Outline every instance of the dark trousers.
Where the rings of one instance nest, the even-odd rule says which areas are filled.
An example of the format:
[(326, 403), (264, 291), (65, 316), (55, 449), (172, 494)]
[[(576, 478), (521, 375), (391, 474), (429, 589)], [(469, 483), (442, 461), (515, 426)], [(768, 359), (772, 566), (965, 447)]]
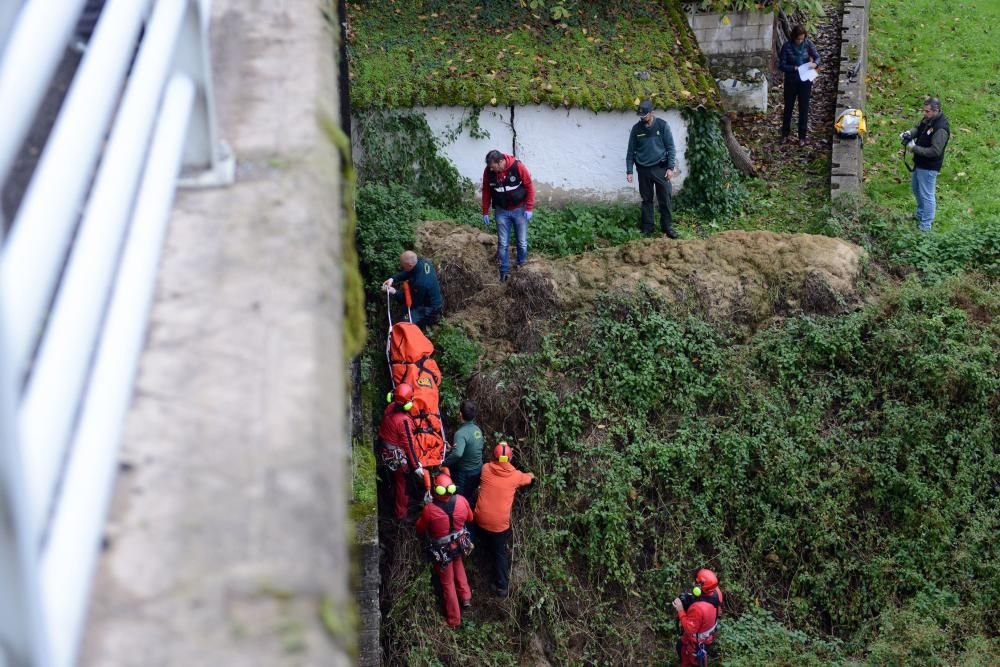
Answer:
[(411, 322), (417, 325), (420, 329), (425, 331), (428, 326), (436, 325), (440, 320), (442, 312), (440, 308), (433, 308), (425, 306), (414, 306), (410, 308)]
[(512, 532), (510, 528), (502, 532), (497, 533), (478, 528), (478, 543), (487, 559), (492, 563), (494, 571), (494, 582), (496, 587), (501, 590), (507, 590), (509, 583), (509, 572), (510, 564), (507, 546)]
[(652, 234), (654, 219), (654, 207), (653, 202), (654, 188), (661, 215), (661, 229), (664, 233), (672, 229), (671, 206), (672, 185), (666, 177), (666, 168), (656, 165), (649, 167), (637, 165), (639, 191), (642, 201), (640, 230), (644, 234)]
[(476, 494), (479, 487), (481, 478), (481, 471), (474, 472), (468, 471), (456, 470), (455, 474), (453, 478), (457, 488), (457, 493), (466, 498), (473, 510), (475, 506)]
[(806, 136), (808, 123), (808, 113), (812, 82), (802, 82), (798, 77), (798, 73), (793, 73), (791, 77), (786, 75), (784, 85), (784, 100), (783, 119), (781, 133), (782, 138), (789, 136), (793, 107), (798, 99), (798, 138), (804, 140)]

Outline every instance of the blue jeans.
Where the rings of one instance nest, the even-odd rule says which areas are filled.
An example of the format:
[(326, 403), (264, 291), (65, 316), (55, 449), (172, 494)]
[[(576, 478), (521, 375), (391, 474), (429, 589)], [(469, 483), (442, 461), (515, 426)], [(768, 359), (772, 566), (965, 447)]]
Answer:
[(921, 231), (930, 231), (935, 216), (936, 208), (935, 186), (938, 172), (919, 168), (914, 168), (911, 179), (911, 188), (916, 200), (916, 216)]
[(494, 216), (497, 224), (498, 242), (498, 254), (500, 262), (500, 273), (502, 277), (509, 273), (509, 247), (511, 226), (513, 225), (515, 230), (517, 247), (517, 266), (520, 266), (526, 262), (528, 245), (527, 240), (527, 220), (525, 209), (521, 208), (510, 210), (499, 208), (494, 208)]

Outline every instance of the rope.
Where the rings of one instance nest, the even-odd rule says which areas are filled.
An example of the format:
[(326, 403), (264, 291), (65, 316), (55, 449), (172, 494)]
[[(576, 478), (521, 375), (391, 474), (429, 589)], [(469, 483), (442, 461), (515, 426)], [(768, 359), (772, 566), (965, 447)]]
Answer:
[(389, 324), (387, 337), (386, 341), (385, 352), (390, 379), (393, 385), (395, 389), (395, 381), (393, 377), (390, 351), (391, 337), (392, 329), (393, 325), (391, 313), (391, 296), (387, 290), (385, 290), (387, 301), (387, 315)]

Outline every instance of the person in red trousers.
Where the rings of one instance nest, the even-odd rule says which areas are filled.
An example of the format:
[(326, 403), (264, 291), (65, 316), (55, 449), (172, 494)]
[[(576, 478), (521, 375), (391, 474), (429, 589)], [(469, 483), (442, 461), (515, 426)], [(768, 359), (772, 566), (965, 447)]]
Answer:
[(404, 521), (407, 516), (409, 497), (407, 489), (407, 473), (413, 471), (417, 463), (413, 441), (414, 424), (408, 413), (412, 407), (413, 389), (409, 384), (401, 383), (389, 394), (389, 404), (385, 409), (378, 433), (379, 447), (378, 452), (382, 464), (391, 471), (394, 493), (394, 515), (397, 520)]
[(672, 600), (682, 629), (682, 637), (676, 644), (681, 667), (706, 667), (708, 663), (707, 647), (714, 641), (718, 625), (723, 596), (718, 586), (718, 577), (709, 569), (700, 569), (696, 575), (692, 591)]
[(464, 567), (462, 545), (468, 541), (468, 532), (464, 525), (473, 520), (473, 513), (465, 497), (456, 494), (457, 490), (449, 475), (439, 474), (435, 479), (433, 490), (433, 501), (425, 505), (415, 527), (418, 536), (424, 536), (428, 539), (434, 570), (439, 584), (435, 587), (442, 598), (447, 624), (454, 629), (461, 624), (461, 608), (470, 608), (472, 596)]

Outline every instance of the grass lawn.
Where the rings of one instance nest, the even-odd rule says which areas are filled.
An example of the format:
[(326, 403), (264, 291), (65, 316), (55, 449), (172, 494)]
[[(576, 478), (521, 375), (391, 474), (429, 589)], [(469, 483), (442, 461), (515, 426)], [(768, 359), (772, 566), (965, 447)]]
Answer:
[(868, 94), (867, 112), (869, 133), (865, 148), (865, 189), (870, 198), (891, 209), (911, 213), (915, 206), (910, 189), (910, 178), (900, 159), (899, 133), (916, 125), (921, 116), (922, 98), (930, 93), (939, 97), (953, 133), (937, 183), (937, 214), (934, 229), (941, 230), (1000, 218), (1000, 79), (996, 70), (1000, 59), (1000, 43), (995, 26), (1000, 25), (1000, 3), (996, 0), (961, 0), (953, 3), (936, 0), (872, 0), (870, 20)]

